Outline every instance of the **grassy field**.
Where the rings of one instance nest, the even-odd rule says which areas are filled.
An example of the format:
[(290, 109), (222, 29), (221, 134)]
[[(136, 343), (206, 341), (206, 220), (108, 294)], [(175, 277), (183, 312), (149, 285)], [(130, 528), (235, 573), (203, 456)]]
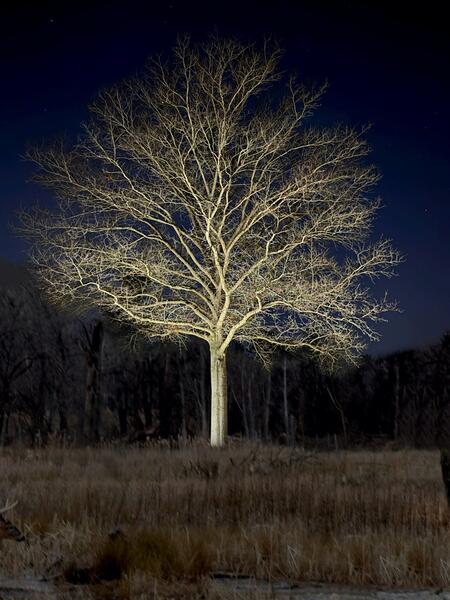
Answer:
[[(28, 543), (0, 542), (0, 574), (7, 577), (46, 576), (79, 583), (114, 580), (114, 598), (133, 598), (147, 590), (171, 590), (172, 597), (192, 597), (206, 593), (210, 573), (246, 574), (270, 580), (327, 582), (377, 586), (450, 587), (450, 520), (440, 476), (438, 452), (428, 451), (367, 452), (310, 453), (286, 448), (238, 445), (219, 451), (198, 443), (176, 451), (160, 447), (141, 448), (53, 449), (36, 450), (4, 449), (0, 451), (0, 502), (19, 500), (18, 506), (7, 516), (24, 531)], [(107, 598), (110, 589), (107, 584), (100, 586)]]

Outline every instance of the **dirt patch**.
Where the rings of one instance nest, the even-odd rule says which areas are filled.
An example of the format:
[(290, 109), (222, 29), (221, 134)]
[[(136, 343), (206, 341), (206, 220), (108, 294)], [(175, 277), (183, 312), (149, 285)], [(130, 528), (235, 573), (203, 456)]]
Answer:
[(82, 599), (86, 597), (81, 589), (77, 589), (73, 586), (57, 587), (52, 583), (32, 578), (26, 578), (22, 579), (0, 579), (0, 600), (70, 600)]
[(425, 590), (414, 590), (410, 589), (398, 590), (393, 590), (370, 588), (360, 589), (353, 587), (324, 584), (308, 584), (295, 586), (282, 582), (271, 583), (248, 578), (221, 577), (214, 580), (214, 587), (234, 594), (239, 598), (245, 598), (248, 594), (250, 598), (290, 600), (450, 600), (450, 590), (433, 589)]
[[(225, 577), (214, 578), (211, 583), (211, 598), (236, 599), (244, 600), (248, 599), (257, 600), (324, 600), (450, 600), (450, 590), (431, 589), (427, 590), (381, 590), (373, 588), (359, 589), (350, 587), (322, 584), (293, 586), (283, 582), (270, 583), (266, 581), (260, 581), (250, 578)], [(56, 586), (52, 583), (36, 579), (24, 579), (20, 580), (6, 579), (0, 579), (0, 600), (82, 600), (90, 596), (84, 586)]]

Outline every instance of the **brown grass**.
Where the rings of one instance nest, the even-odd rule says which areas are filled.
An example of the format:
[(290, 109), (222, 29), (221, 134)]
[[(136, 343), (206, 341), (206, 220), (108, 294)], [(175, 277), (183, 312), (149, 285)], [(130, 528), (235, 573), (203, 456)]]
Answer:
[[(449, 516), (440, 476), (438, 452), (429, 451), (306, 453), (271, 447), (237, 446), (221, 451), (194, 444), (180, 451), (157, 447), (148, 448), (50, 449), (36, 451), (5, 449), (0, 452), (0, 501), (17, 499), (20, 503), (9, 516), (28, 536), (28, 544), (2, 543), (0, 568), (3, 575), (18, 576), (28, 573), (56, 575), (73, 568), (89, 568), (102, 579), (121, 578), (124, 589), (137, 581), (166, 581), (169, 586), (182, 579), (188, 585), (200, 585), (206, 574), (218, 571), (250, 575), (271, 580), (312, 581), (387, 586), (450, 586), (450, 551)], [(118, 526), (125, 534), (112, 540), (107, 535)]]

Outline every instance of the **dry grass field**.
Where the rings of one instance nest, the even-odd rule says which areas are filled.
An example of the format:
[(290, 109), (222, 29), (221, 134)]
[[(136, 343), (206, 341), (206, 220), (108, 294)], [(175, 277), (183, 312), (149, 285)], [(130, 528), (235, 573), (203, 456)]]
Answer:
[(409, 450), (324, 453), (240, 444), (219, 451), (198, 443), (176, 450), (160, 446), (140, 448), (45, 449), (41, 450), (9, 449), (0, 450), (0, 502), (18, 500), (19, 504), (7, 517), (24, 531), (27, 543), (0, 542), (0, 575), (4, 577), (44, 576), (61, 581), (92, 584), (97, 597), (113, 598), (136, 598), (146, 590), (159, 598), (157, 590), (170, 590), (170, 597), (206, 597), (210, 574), (246, 574), (272, 581), (304, 582), (309, 581), (397, 587), (450, 587), (450, 520), (441, 478), (438, 452)]

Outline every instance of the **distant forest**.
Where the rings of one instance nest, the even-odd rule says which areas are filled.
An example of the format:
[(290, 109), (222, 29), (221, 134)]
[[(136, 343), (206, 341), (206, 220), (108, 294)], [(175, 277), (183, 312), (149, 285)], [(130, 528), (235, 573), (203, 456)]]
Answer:
[[(142, 443), (149, 440), (166, 439), (173, 443), (196, 436), (209, 437), (209, 360), (207, 346), (191, 341), (184, 345), (138, 342), (132, 347), (126, 334), (104, 320), (93, 317), (87, 320), (59, 313), (40, 299), (31, 286), (0, 287), (0, 444), (44, 445), (48, 443), (93, 444), (100, 442)], [(265, 369), (246, 349), (236, 345), (231, 349), (228, 362), (229, 424), (231, 434), (258, 440), (317, 447), (341, 447), (394, 444), (427, 447), (448, 445), (450, 408), (450, 332), (437, 344), (426, 349), (405, 351), (378, 358), (364, 355), (358, 367), (346, 368), (332, 374), (323, 371), (314, 360), (303, 354), (276, 353), (271, 370)]]

